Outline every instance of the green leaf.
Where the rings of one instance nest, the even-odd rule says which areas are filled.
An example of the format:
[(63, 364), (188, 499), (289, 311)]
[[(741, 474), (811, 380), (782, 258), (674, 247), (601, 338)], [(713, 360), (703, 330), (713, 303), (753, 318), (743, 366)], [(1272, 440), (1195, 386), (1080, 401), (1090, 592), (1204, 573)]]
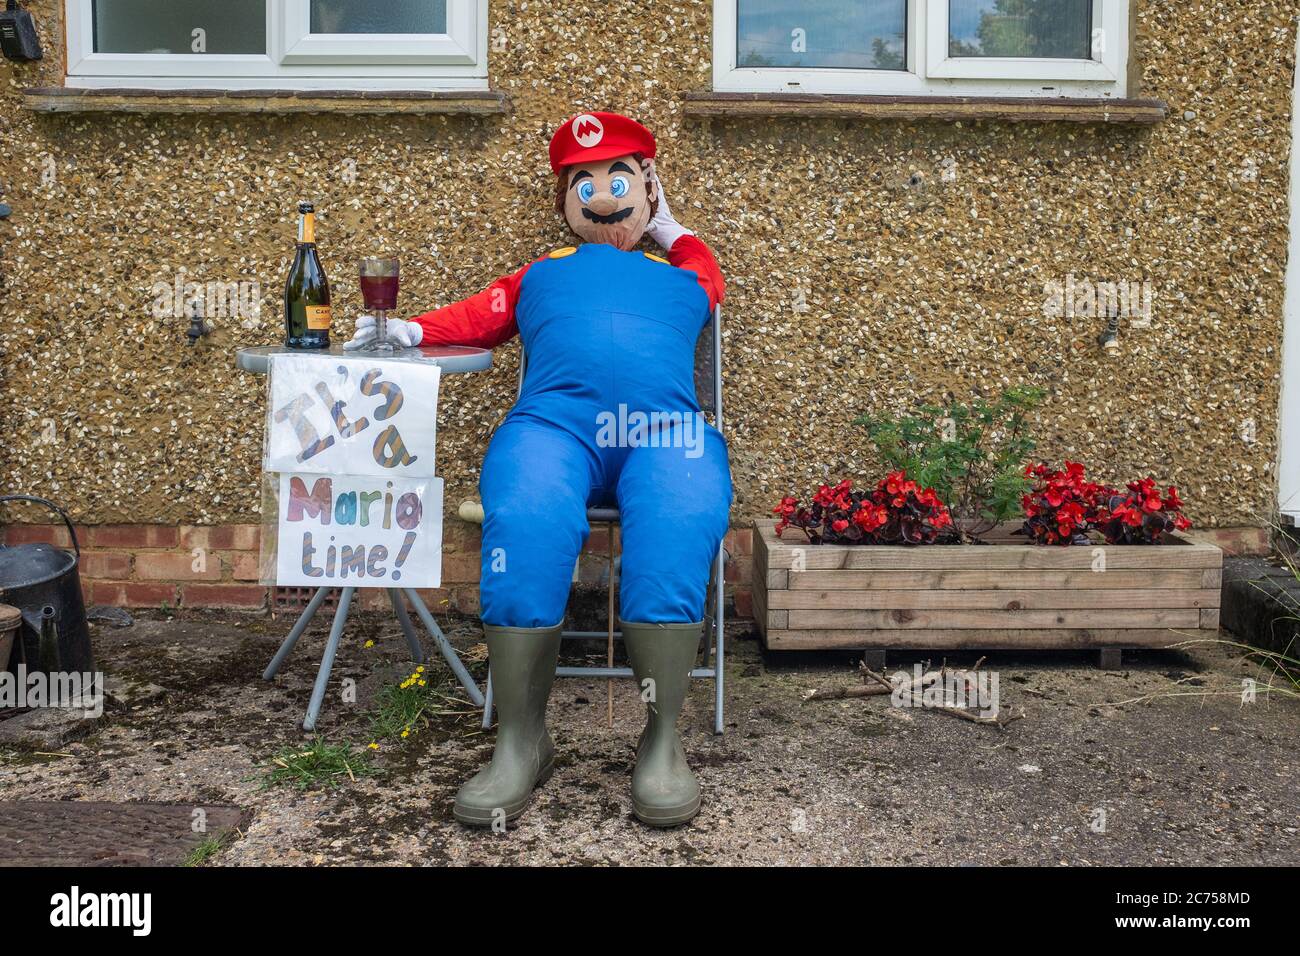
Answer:
[(930, 487), (960, 515), (1001, 521), (1014, 520), (1020, 513), (1020, 500), (1030, 484), (1022, 472), (1037, 445), (1030, 433), (1030, 415), (1046, 394), (1043, 388), (1016, 385), (1003, 390), (993, 402), (977, 397), (968, 403), (954, 402), (945, 405), (925, 404), (914, 406), (908, 414), (896, 418), (864, 414), (853, 422), (864, 427), (881, 460), (889, 470), (904, 470), (922, 486)]

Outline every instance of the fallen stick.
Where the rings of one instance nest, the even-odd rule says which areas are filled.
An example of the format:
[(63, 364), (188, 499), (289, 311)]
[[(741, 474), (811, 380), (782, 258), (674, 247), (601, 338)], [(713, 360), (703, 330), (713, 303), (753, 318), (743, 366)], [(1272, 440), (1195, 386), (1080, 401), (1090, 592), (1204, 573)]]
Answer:
[(865, 666), (865, 664), (860, 664), (860, 672), (864, 675), (864, 680), (870, 679), (875, 681), (892, 693), (894, 689), (894, 685), (884, 676), (873, 671)]
[(868, 697), (895, 693), (895, 685), (886, 677), (868, 668), (864, 662), (860, 662), (858, 670), (864, 682), (862, 685), (851, 685), (844, 687), (817, 689), (807, 692), (803, 697), (804, 701)]
[(862, 665), (860, 669), (864, 675), (864, 679), (869, 678), (889, 689), (891, 693), (896, 692), (903, 694), (914, 694), (940, 680), (945, 674), (944, 669), (925, 671), (918, 677), (912, 677), (901, 681), (896, 685), (885, 676), (869, 669)]
[(861, 661), (858, 668), (865, 684), (812, 690), (803, 695), (804, 701), (871, 697), (898, 694), (903, 695), (908, 704), (918, 709), (942, 712), (959, 719), (978, 724), (995, 726), (1003, 733), (1009, 724), (1026, 716), (1024, 710), (1006, 717), (985, 717), (967, 709), (949, 704), (934, 706), (927, 706), (922, 695), (929, 686), (939, 682), (946, 694), (948, 676), (961, 680), (966, 687), (975, 682), (979, 669), (987, 659), (983, 656), (968, 670), (948, 671), (945, 660), (937, 670), (923, 670), (919, 676), (901, 681), (897, 686), (885, 676), (874, 671)]
[(954, 717), (978, 724), (996, 726), (1000, 731), (1005, 732), (1008, 724), (1025, 716), (1024, 711), (1011, 715), (1005, 719), (998, 717), (982, 717), (975, 713), (960, 708), (946, 707), (926, 708), (948, 714)]
[(881, 696), (891, 693), (890, 688), (871, 684), (864, 684), (811, 690), (802, 697), (805, 702), (812, 701)]
[(959, 719), (978, 724), (996, 726), (999, 730), (1004, 732), (1009, 724), (1026, 716), (1023, 709), (1018, 713), (1013, 714), (1004, 719), (1000, 717), (985, 717), (964, 708), (949, 705), (927, 706), (920, 700), (914, 696), (910, 702), (916, 709), (944, 713)]
[(977, 684), (978, 674), (976, 670), (950, 670), (945, 667), (935, 671), (924, 672), (919, 679), (914, 678), (901, 682), (898, 686), (900, 693), (909, 693), (913, 694), (925, 691), (937, 684), (945, 695), (953, 683), (960, 682), (964, 688), (968, 690)]

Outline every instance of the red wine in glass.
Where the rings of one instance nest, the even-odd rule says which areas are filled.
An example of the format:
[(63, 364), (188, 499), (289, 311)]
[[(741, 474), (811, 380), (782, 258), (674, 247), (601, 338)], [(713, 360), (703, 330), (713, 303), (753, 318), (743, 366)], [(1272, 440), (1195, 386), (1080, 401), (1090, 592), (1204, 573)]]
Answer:
[(361, 290), (367, 312), (372, 312), (380, 310), (389, 311), (395, 310), (396, 306), (399, 287), (399, 276), (370, 276), (362, 275), (360, 279)]
[(395, 350), (387, 337), (387, 313), (396, 308), (399, 285), (399, 259), (387, 257), (367, 257), (360, 261), (360, 284), (366, 311), (374, 314), (376, 321), (376, 335), (368, 351), (391, 352)]

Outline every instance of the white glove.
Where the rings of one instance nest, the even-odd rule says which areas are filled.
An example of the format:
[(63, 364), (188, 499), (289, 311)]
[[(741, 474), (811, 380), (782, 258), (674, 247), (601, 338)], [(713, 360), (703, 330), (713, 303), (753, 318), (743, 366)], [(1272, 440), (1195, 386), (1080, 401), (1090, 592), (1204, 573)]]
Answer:
[(647, 174), (650, 181), (657, 189), (658, 197), (658, 210), (648, 225), (646, 231), (650, 238), (666, 251), (670, 250), (675, 242), (684, 235), (694, 235), (693, 232), (683, 227), (675, 220), (666, 200), (662, 184), (658, 177), (653, 160), (647, 160)]
[[(423, 337), (423, 328), (416, 322), (390, 318), (387, 322), (387, 340), (398, 347), (411, 347), (420, 345)], [(358, 318), (353, 338), (344, 344), (344, 350), (356, 350), (370, 345), (376, 337), (376, 318), (371, 315), (363, 315)]]

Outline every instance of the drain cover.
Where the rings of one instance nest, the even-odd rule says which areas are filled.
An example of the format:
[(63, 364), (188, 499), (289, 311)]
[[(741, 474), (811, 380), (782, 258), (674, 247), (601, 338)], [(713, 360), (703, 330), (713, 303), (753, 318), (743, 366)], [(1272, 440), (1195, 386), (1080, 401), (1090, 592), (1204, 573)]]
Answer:
[(205, 840), (244, 826), (248, 815), (238, 807), (151, 803), (123, 803), (64, 801), (0, 801), (0, 866), (172, 866), (184, 863), (191, 851)]

